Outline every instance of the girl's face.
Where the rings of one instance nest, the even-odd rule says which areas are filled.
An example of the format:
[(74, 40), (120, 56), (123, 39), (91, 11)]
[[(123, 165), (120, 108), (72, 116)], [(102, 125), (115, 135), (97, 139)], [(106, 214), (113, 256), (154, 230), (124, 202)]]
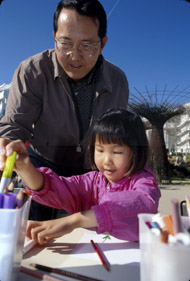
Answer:
[(104, 144), (99, 142), (98, 138), (96, 138), (95, 144), (94, 157), (95, 163), (99, 171), (101, 171), (110, 183), (113, 183), (118, 181), (124, 178), (131, 165), (131, 148), (126, 145), (114, 144), (115, 143), (108, 144)]

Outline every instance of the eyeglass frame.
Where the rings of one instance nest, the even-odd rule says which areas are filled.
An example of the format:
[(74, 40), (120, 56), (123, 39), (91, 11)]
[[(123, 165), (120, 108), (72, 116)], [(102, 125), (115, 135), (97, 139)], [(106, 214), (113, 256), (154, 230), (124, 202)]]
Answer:
[(59, 41), (61, 40), (56, 37), (54, 37), (55, 42), (57, 50), (59, 50), (57, 51), (63, 55), (70, 55), (75, 48), (77, 48), (78, 51), (84, 56), (88, 57), (92, 57), (94, 54), (95, 53), (87, 55), (83, 53), (84, 51), (85, 50), (80, 50), (81, 46), (84, 44), (88, 44), (92, 46), (96, 49), (97, 49), (98, 45), (98, 43), (102, 42), (101, 41), (101, 39), (98, 40), (90, 43), (84, 43), (86, 42), (79, 44), (77, 47), (76, 44), (72, 44), (72, 48), (68, 48), (70, 49), (66, 52), (63, 52), (65, 51), (59, 49), (58, 47), (58, 43), (59, 44), (63, 46), (63, 45), (64, 44)]

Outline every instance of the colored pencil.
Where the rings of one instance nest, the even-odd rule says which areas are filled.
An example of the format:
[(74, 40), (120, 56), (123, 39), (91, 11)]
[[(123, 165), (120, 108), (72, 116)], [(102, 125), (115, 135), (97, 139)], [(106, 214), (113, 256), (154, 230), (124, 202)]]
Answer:
[(98, 255), (103, 265), (107, 271), (110, 271), (110, 265), (107, 260), (99, 246), (99, 245), (92, 240), (90, 240), (91, 243), (94, 249)]
[(43, 273), (37, 270), (35, 270), (22, 266), (20, 267), (20, 271), (29, 275), (37, 278), (41, 280), (50, 281), (67, 281), (63, 279), (62, 279), (46, 274)]
[(94, 277), (90, 277), (86, 276), (76, 273), (61, 269), (57, 268), (53, 268), (38, 264), (31, 264), (29, 265), (35, 268), (46, 272), (53, 273), (69, 277), (75, 279), (85, 281), (101, 281), (103, 280), (92, 278)]
[(10, 192), (14, 192), (14, 184), (11, 180), (11, 182), (8, 187), (7, 191)]
[(18, 193), (16, 197), (16, 204), (17, 208), (21, 208), (23, 204), (23, 189), (21, 188)]

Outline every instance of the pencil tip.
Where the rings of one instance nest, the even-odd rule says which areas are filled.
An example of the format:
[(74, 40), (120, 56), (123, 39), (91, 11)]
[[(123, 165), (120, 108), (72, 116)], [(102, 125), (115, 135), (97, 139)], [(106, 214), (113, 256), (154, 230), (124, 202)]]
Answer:
[(107, 271), (111, 271), (110, 266), (107, 264), (103, 264), (105, 268)]
[(14, 190), (14, 184), (15, 183), (11, 182), (8, 187), (8, 192), (13, 192)]

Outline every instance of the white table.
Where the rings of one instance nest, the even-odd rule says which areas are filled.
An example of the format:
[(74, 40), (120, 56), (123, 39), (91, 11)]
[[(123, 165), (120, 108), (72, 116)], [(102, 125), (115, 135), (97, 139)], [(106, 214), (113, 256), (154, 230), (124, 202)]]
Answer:
[[(84, 275), (106, 281), (140, 281), (140, 255), (139, 244), (136, 242), (128, 242), (111, 237), (111, 240), (107, 239), (104, 243), (103, 237), (106, 235), (99, 235), (93, 231), (80, 228), (75, 230), (70, 234), (66, 235), (48, 243), (47, 247), (35, 247), (24, 256), (22, 262), (22, 266), (31, 268), (30, 263), (36, 263), (67, 270)], [(94, 250), (90, 242), (91, 239), (98, 243), (109, 261), (111, 266), (111, 271), (109, 272), (103, 267), (97, 254)], [(19, 275), (18, 281), (37, 281), (39, 279), (20, 272)], [(67, 277), (59, 276), (60, 279), (71, 281), (75, 279)], [(59, 275), (52, 275), (55, 276)]]

